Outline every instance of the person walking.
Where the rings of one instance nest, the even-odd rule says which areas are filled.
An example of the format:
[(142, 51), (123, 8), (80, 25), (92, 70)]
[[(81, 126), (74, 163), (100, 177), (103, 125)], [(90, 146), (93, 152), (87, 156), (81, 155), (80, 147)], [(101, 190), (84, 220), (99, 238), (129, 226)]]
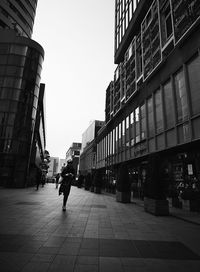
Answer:
[(55, 178), (56, 180), (56, 190), (58, 187), (59, 180), (60, 176), (60, 173), (57, 173)]
[(41, 182), (42, 175), (42, 171), (39, 166), (38, 168), (37, 166), (36, 175), (36, 190), (40, 189), (39, 188), (39, 186)]
[(72, 162), (71, 160), (68, 160), (67, 165), (68, 166), (64, 167), (61, 173), (61, 177), (63, 178), (61, 182), (61, 184), (59, 188), (59, 195), (63, 193), (63, 204), (62, 208), (64, 212), (66, 209), (66, 205), (70, 191), (72, 182), (74, 178), (75, 175), (75, 171), (73, 167)]

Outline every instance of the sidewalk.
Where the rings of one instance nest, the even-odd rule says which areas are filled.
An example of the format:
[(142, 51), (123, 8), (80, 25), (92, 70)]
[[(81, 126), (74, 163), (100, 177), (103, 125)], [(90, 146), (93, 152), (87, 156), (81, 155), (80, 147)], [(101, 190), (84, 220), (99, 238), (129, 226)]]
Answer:
[(141, 205), (137, 203), (125, 204), (117, 203), (114, 197), (107, 195), (98, 195), (73, 186), (69, 198), (66, 213), (61, 210), (63, 196), (59, 196), (54, 184), (46, 184), (44, 188), (40, 188), (37, 192), (34, 188), (22, 189), (0, 189), (0, 272), (28, 272), (32, 271), (51, 272), (97, 272), (137, 272), (141, 271), (150, 272), (178, 272), (195, 272), (200, 271), (200, 226), (177, 218), (173, 216), (159, 217), (146, 213)]

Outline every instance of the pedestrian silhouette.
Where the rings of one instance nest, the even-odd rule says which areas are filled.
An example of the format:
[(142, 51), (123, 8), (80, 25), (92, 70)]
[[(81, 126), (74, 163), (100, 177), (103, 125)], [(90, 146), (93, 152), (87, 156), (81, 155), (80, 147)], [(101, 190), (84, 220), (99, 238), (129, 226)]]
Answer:
[(57, 173), (55, 178), (56, 180), (56, 190), (58, 187), (59, 180), (60, 176), (60, 173)]
[(64, 212), (66, 209), (66, 205), (69, 194), (70, 193), (71, 185), (75, 175), (75, 171), (73, 167), (72, 162), (70, 159), (67, 163), (67, 166), (64, 167), (61, 173), (61, 175), (62, 179), (61, 184), (59, 188), (59, 195), (63, 194), (63, 204), (62, 208)]
[(36, 175), (36, 190), (40, 189), (39, 188), (39, 186), (41, 182), (42, 175), (42, 171), (39, 166), (38, 168), (37, 166), (37, 168), (36, 172), (37, 170)]

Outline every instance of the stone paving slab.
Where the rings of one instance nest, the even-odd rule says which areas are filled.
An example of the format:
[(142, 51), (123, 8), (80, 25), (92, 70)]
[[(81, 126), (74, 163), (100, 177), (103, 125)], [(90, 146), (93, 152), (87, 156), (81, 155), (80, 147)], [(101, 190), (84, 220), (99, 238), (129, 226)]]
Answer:
[(53, 184), (47, 184), (35, 192), (35, 188), (19, 189), (0, 189), (0, 272), (6, 272), (55, 271), (80, 272), (87, 271), (97, 272), (116, 271), (128, 272), (155, 271), (169, 272), (178, 271), (200, 272), (200, 226), (171, 216), (159, 217), (146, 213), (143, 207), (134, 203), (124, 204), (116, 202), (114, 197), (103, 194), (99, 195), (73, 186), (68, 200), (66, 213), (62, 211), (62, 196), (58, 196), (58, 191)]

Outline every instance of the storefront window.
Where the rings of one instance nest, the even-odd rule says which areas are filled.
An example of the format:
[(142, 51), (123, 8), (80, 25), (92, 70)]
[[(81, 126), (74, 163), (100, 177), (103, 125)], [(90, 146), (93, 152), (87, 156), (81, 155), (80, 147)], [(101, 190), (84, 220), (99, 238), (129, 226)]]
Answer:
[(193, 115), (198, 114), (200, 113), (200, 74), (200, 58), (198, 55), (196, 58), (191, 61), (188, 65), (188, 71), (190, 90), (191, 99), (192, 109), (192, 113)]
[(161, 90), (158, 90), (155, 94), (155, 106), (156, 122), (156, 132), (159, 133), (162, 131), (163, 131), (163, 112), (162, 103), (161, 94)]
[(166, 127), (167, 129), (172, 127), (173, 125), (174, 127), (175, 120), (173, 99), (172, 92), (172, 85), (170, 81), (163, 86), (164, 98), (164, 103), (165, 115)]
[(185, 80), (183, 70), (181, 70), (176, 74), (174, 78), (176, 95), (176, 100), (177, 116), (178, 122), (184, 121), (188, 116), (188, 107), (186, 93)]

